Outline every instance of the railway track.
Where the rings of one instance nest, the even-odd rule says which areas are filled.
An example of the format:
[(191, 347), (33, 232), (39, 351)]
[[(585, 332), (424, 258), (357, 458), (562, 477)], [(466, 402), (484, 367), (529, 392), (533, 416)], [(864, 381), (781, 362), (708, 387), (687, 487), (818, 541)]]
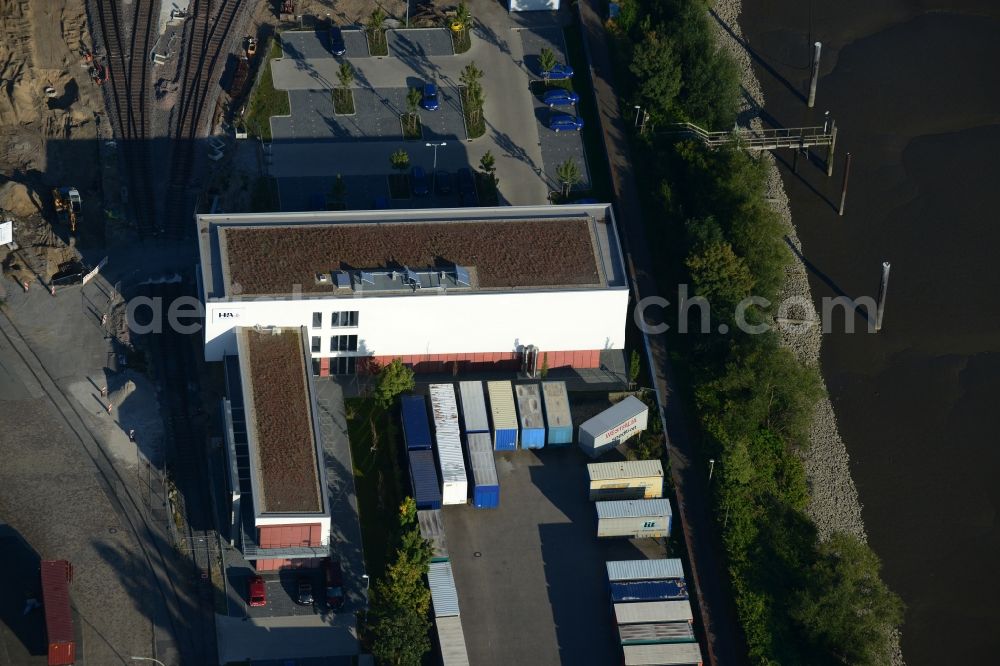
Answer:
[(120, 3), (116, 0), (94, 0), (101, 38), (107, 57), (108, 77), (106, 93), (113, 124), (125, 163), (123, 171), (128, 188), (131, 208), (141, 235), (149, 235), (156, 227), (156, 211), (150, 160), (151, 123), (149, 103), (149, 55), (156, 37), (155, 30), (157, 13), (157, 0), (134, 0), (130, 4)]
[(192, 202), (187, 189), (195, 166), (199, 131), (214, 113), (213, 88), (217, 84), (227, 53), (226, 48), (231, 32), (238, 22), (243, 0), (194, 0), (190, 32), (186, 44), (182, 67), (181, 90), (176, 126), (172, 134), (174, 142), (168, 185), (165, 215), (165, 232), (171, 237), (181, 237), (190, 226)]

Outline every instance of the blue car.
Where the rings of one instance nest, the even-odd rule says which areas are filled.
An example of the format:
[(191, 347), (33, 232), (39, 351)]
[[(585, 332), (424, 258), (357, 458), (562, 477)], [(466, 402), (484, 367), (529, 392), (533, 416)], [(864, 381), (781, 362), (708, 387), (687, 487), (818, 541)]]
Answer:
[(337, 26), (331, 26), (329, 33), (330, 42), (332, 55), (337, 56), (343, 56), (346, 52), (346, 46), (341, 28)]
[(562, 89), (557, 89), (546, 92), (543, 97), (543, 101), (548, 107), (569, 106), (574, 106), (579, 100), (579, 95), (574, 92)]
[(583, 127), (584, 123), (582, 119), (578, 117), (566, 114), (555, 114), (550, 117), (548, 125), (550, 129), (556, 132), (567, 131), (580, 131)]
[(430, 190), (427, 176), (422, 167), (414, 166), (411, 170), (411, 185), (414, 196), (425, 196), (429, 194)]
[(435, 111), (439, 109), (438, 91), (436, 85), (432, 83), (428, 83), (423, 86), (422, 93), (422, 98), (420, 103), (421, 107), (428, 111)]
[(550, 70), (541, 72), (544, 80), (564, 80), (572, 78), (574, 71), (569, 65), (561, 64), (556, 64)]

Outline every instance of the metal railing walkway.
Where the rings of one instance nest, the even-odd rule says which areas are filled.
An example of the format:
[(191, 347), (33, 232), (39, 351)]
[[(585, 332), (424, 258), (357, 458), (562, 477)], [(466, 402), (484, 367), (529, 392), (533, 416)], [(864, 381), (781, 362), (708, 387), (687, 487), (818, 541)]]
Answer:
[(810, 127), (770, 129), (757, 130), (742, 128), (737, 128), (728, 132), (710, 132), (690, 123), (678, 123), (676, 132), (686, 134), (698, 139), (707, 146), (712, 148), (733, 145), (738, 145), (750, 150), (770, 150), (782, 148), (797, 148), (801, 149), (819, 146), (835, 146), (837, 129), (835, 124), (828, 128), (822, 126)]

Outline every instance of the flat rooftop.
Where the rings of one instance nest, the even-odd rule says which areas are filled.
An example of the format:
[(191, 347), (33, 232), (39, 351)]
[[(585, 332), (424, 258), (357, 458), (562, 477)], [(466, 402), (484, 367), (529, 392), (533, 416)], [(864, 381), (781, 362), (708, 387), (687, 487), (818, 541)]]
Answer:
[(352, 297), (364, 290), (366, 296), (446, 289), (507, 291), (523, 289), (584, 289), (624, 287), (626, 283), (613, 217), (607, 204), (575, 206), (543, 206), (466, 209), (428, 209), (405, 211), (359, 211), (198, 216), (203, 285), (207, 299), (290, 295)]
[(302, 334), (299, 328), (265, 329), (240, 328), (237, 333), (250, 448), (251, 472), (255, 480), (254, 495), (257, 513), (320, 513), (324, 511), (320, 485), (319, 466), (312, 410), (312, 398), (308, 387)]

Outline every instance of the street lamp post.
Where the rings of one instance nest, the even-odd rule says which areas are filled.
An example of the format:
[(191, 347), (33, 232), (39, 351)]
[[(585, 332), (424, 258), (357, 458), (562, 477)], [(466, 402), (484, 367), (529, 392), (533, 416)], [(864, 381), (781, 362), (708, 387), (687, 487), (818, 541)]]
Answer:
[(634, 128), (635, 128), (639, 126), (639, 122), (641, 107), (640, 105), (634, 105), (635, 111), (636, 109), (636, 114), (634, 122)]
[(715, 462), (716, 462), (714, 458), (713, 458), (709, 460), (709, 481), (710, 483), (713, 475)]
[(369, 592), (370, 578), (368, 574), (362, 574), (361, 578), (364, 582), (364, 600), (365, 604), (364, 609), (364, 623), (367, 624), (367, 617), (369, 602)]
[[(440, 142), (436, 143), (432, 142), (426, 142), (425, 147), (434, 147), (432, 174), (432, 189), (436, 191), (436, 176), (437, 154), (437, 148), (446, 146), (448, 142)], [(367, 580), (367, 575), (364, 576)], [(367, 581), (366, 583), (366, 590), (367, 588)]]

